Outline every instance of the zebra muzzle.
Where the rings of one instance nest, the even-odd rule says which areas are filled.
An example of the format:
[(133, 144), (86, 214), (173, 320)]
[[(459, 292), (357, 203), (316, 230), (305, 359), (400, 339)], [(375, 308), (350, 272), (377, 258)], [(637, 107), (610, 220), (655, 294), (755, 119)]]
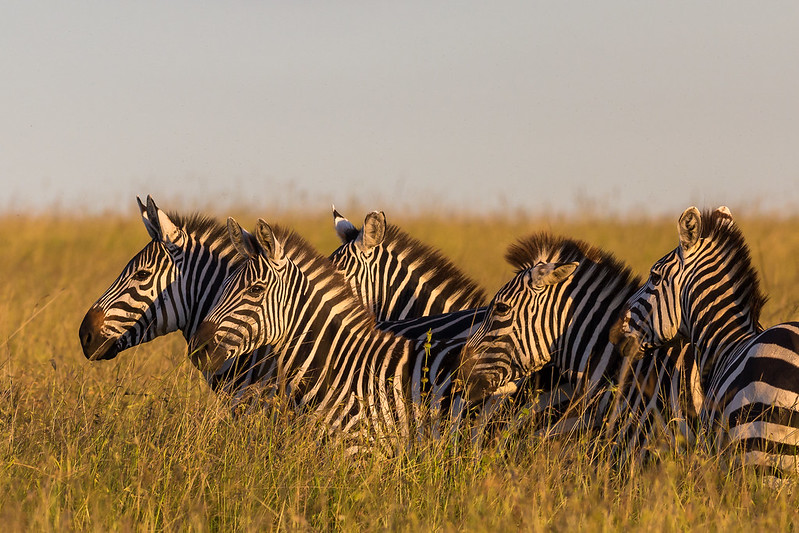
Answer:
[(85, 316), (79, 328), (79, 337), (82, 349), (86, 358), (90, 360), (95, 360), (112, 359), (117, 355), (119, 350), (116, 345), (116, 339), (105, 336), (101, 331), (105, 321), (105, 313), (99, 307), (92, 307)]
[(204, 372), (214, 372), (219, 369), (227, 358), (228, 350), (217, 338), (217, 330), (216, 325), (211, 322), (203, 321), (200, 325), (195, 333), (191, 338), (188, 345), (189, 357), (193, 364), (200, 370)]

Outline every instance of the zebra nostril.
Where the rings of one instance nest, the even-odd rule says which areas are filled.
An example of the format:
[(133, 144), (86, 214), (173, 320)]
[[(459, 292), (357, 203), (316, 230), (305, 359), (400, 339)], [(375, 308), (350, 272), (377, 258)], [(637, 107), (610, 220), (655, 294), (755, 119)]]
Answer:
[(84, 354), (88, 357), (93, 355), (103, 341), (100, 331), (105, 321), (105, 313), (100, 309), (96, 307), (92, 307), (85, 316), (79, 328), (79, 338)]

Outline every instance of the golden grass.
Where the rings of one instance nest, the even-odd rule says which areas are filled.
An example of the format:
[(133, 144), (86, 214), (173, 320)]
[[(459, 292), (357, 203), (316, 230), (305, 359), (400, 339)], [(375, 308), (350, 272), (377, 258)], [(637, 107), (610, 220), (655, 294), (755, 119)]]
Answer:
[[(437, 445), (423, 446), (409, 456), (389, 460), (347, 459), (336, 446), (317, 445), (304, 417), (266, 411), (234, 421), (184, 356), (185, 343), (178, 333), (128, 351), (111, 362), (87, 363), (80, 350), (76, 333), (83, 314), (148, 238), (140, 222), (133, 217), (0, 217), (0, 462), (0, 523), (9, 530), (268, 530), (323, 529), (474, 530), (605, 530), (750, 529), (784, 531), (794, 526), (799, 491), (773, 490), (750, 472), (727, 469), (726, 463), (699, 452), (665, 453), (662, 460), (627, 480), (620, 476), (585, 435), (571, 441), (544, 441), (520, 434), (481, 454)], [(611, 250), (644, 275), (651, 263), (676, 244), (676, 214), (673, 220), (552, 219), (421, 216), (403, 217), (389, 213), (390, 219), (421, 240), (438, 246), (492, 293), (512, 274), (502, 257), (508, 244), (527, 233), (544, 229), (582, 239)], [(799, 220), (758, 217), (739, 219), (771, 299), (764, 309), (763, 325), (799, 319)], [(337, 245), (329, 214), (278, 213), (267, 219), (293, 226), (326, 254)], [(236, 218), (246, 227), (252, 226), (258, 214), (239, 213)], [(356, 224), (363, 217), (349, 213)]]

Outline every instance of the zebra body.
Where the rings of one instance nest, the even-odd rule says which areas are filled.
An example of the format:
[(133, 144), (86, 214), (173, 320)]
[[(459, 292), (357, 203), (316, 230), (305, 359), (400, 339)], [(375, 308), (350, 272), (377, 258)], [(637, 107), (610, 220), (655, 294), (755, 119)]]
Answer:
[(412, 339), (424, 339), (429, 331), (435, 339), (465, 340), (472, 334), (483, 320), (487, 309), (486, 307), (478, 307), (478, 308), (447, 312), (442, 314), (392, 321), (378, 322), (378, 327), (384, 331), (389, 332)]
[(682, 213), (678, 226), (679, 246), (655, 263), (646, 284), (628, 300), (628, 308), (619, 322), (620, 344), (626, 352), (634, 356), (649, 346), (658, 346), (677, 338), (686, 338), (697, 347), (704, 397), (700, 414), (706, 430), (716, 435), (715, 444), (721, 448), (741, 448), (745, 462), (775, 474), (799, 469), (799, 322), (783, 323), (764, 330), (759, 323), (759, 315), (765, 300), (743, 236), (726, 207), (702, 214), (694, 206)]
[(517, 274), (498, 291), (476, 333), (468, 339), (463, 352), (460, 377), (466, 385), (465, 396), (471, 401), (479, 400), (505, 384), (536, 371), (551, 362), (575, 388), (570, 409), (572, 414), (561, 421), (569, 426), (602, 427), (606, 433), (619, 438), (619, 451), (630, 455), (655, 432), (665, 431), (669, 434), (686, 429), (666, 428), (669, 421), (684, 422), (696, 403), (690, 394), (697, 388), (684, 386), (697, 378), (690, 349), (679, 347), (662, 348), (660, 355), (651, 354), (633, 364), (623, 358), (610, 341), (611, 331), (626, 301), (641, 285), (629, 269), (610, 254), (578, 241), (537, 234), (518, 243), (510, 249), (506, 257), (518, 270)]
[(254, 245), (236, 237), (242, 229), (230, 219), (229, 226), (234, 242), (241, 244), (240, 253), (249, 258), (228, 279), (222, 296), (190, 341), (190, 351), (203, 361), (230, 359), (267, 344), (272, 346), (277, 366), (279, 390), (287, 391), (295, 405), (312, 410), (323, 423), (329, 434), (358, 441), (363, 438), (386, 454), (391, 454), (433, 419), (458, 418), (460, 401), (452, 396), (452, 376), (456, 368), (461, 342), (433, 342), (426, 351), (423, 343), (383, 332), (376, 328), (374, 318), (354, 296), (344, 277), (297, 235), (281, 228), (273, 229), (260, 220), (255, 233), (258, 243)]

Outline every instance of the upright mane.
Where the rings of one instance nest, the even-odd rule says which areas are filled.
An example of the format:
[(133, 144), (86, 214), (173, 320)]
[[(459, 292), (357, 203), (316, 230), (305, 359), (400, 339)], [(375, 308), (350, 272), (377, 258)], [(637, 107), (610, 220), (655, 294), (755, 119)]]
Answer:
[(183, 215), (173, 212), (167, 212), (168, 216), (176, 226), (180, 227), (184, 231), (210, 248), (217, 251), (221, 255), (234, 255), (238, 257), (232, 244), (229, 238), (226, 225), (211, 217), (196, 212), (187, 215)]
[(324, 286), (326, 291), (335, 291), (336, 295), (342, 295), (347, 306), (338, 313), (342, 315), (359, 319), (367, 327), (376, 328), (376, 322), (374, 317), (354, 295), (350, 286), (343, 274), (337, 270), (329, 259), (321, 254), (294, 230), (276, 224), (273, 230), (278, 240), (282, 243), (283, 249), (288, 258), (315, 284)]
[(484, 305), (487, 299), (484, 291), (476, 282), (464, 273), (449, 259), (442, 254), (438, 249), (426, 244), (411, 236), (395, 225), (387, 223), (384, 241), (387, 247), (395, 248), (404, 252), (404, 260), (413, 263), (423, 266), (426, 271), (439, 274), (451, 284), (458, 287), (458, 292), (468, 299), (471, 306), (478, 307)]
[(701, 216), (701, 225), (702, 231), (701, 238), (717, 242), (731, 252), (730, 262), (742, 266), (741, 270), (737, 272), (733, 280), (736, 286), (746, 295), (751, 314), (755, 322), (759, 322), (761, 311), (768, 298), (761, 288), (757, 272), (753, 266), (749, 249), (739, 228), (731, 219), (712, 210), (704, 210)]
[(593, 263), (601, 266), (614, 274), (621, 282), (638, 286), (642, 284), (640, 277), (634, 275), (630, 267), (618, 259), (611, 253), (589, 244), (584, 241), (557, 236), (544, 232), (539, 232), (519, 240), (510, 246), (505, 256), (506, 260), (519, 272), (533, 267), (540, 262), (559, 262), (588, 260)]

